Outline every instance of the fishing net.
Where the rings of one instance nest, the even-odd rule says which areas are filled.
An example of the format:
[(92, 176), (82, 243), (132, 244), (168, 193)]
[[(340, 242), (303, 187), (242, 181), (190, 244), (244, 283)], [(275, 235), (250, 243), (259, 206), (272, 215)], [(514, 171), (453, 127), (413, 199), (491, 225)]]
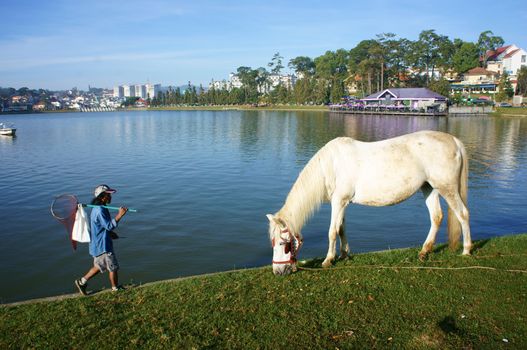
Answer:
[(73, 249), (76, 249), (78, 243), (72, 239), (73, 226), (74, 226), (77, 209), (78, 202), (77, 198), (73, 195), (68, 194), (64, 194), (56, 197), (53, 201), (51, 205), (51, 213), (57, 220), (63, 224), (69, 236), (72, 243)]

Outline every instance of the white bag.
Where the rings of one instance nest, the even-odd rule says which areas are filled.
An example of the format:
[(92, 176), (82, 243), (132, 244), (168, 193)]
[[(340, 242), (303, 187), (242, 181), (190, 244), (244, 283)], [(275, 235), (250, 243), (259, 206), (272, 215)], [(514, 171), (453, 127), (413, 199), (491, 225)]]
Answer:
[(87, 243), (90, 242), (90, 230), (89, 226), (90, 224), (87, 218), (87, 216), (82, 204), (78, 204), (78, 207), (76, 212), (75, 221), (73, 227), (72, 236), (72, 240), (83, 243)]

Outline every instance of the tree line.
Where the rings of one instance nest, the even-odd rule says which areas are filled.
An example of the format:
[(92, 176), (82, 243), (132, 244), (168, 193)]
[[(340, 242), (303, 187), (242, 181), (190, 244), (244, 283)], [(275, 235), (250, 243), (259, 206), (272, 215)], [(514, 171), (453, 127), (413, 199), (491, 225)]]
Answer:
[[(503, 45), (504, 41), (502, 37), (494, 35), (492, 31), (485, 31), (480, 34), (477, 42), (469, 42), (458, 39), (450, 40), (448, 36), (439, 34), (434, 30), (423, 30), (415, 41), (399, 37), (392, 33), (377, 34), (375, 39), (362, 40), (356, 47), (349, 50), (341, 49), (329, 51), (314, 59), (306, 56), (298, 56), (288, 61), (288, 66), (298, 77), (295, 85), (289, 88), (281, 84), (269, 91), (269, 78), (271, 74), (281, 74), (283, 67), (283, 58), (278, 52), (274, 55), (267, 68), (261, 67), (255, 69), (245, 66), (237, 68), (236, 73), (242, 83), (241, 88), (204, 89), (201, 85), (198, 89), (190, 85), (183, 93), (178, 89), (170, 89), (151, 100), (151, 105), (190, 104), (213, 105), (250, 104), (323, 104), (339, 102), (343, 96), (348, 95), (348, 86), (355, 86), (357, 97), (363, 97), (389, 87), (427, 87), (445, 96), (450, 95), (450, 83), (444, 78), (447, 74), (458, 76), (473, 68), (480, 66), (485, 67), (489, 57), (487, 53)], [(503, 99), (511, 97), (514, 92), (506, 75), (502, 74)], [(527, 94), (527, 81), (518, 82), (519, 93)], [(524, 73), (520, 72), (519, 78), (527, 80), (527, 68)]]

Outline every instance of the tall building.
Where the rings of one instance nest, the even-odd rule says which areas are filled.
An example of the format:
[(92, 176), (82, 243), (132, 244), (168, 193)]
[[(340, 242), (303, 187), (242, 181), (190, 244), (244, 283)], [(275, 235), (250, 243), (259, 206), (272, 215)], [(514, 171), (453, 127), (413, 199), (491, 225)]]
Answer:
[(115, 86), (113, 90), (113, 96), (119, 98), (123, 98), (124, 96), (124, 87), (122, 86)]
[(149, 98), (152, 99), (158, 96), (162, 88), (160, 84), (152, 84), (149, 83), (145, 84), (123, 85), (115, 86), (113, 90), (114, 91), (113, 96), (118, 98), (129, 97), (139, 97), (145, 99)]
[(152, 99), (158, 96), (161, 90), (161, 84), (153, 84), (147, 83), (146, 86), (146, 98), (148, 98)]
[(130, 97), (134, 95), (132, 93), (131, 95), (131, 90), (129, 85), (124, 85), (122, 86), (123, 90), (123, 97)]

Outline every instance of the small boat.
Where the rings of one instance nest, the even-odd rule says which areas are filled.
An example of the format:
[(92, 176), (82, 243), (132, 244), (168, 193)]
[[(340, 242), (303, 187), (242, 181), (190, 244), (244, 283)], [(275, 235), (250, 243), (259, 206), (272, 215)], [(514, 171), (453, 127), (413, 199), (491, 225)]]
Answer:
[(5, 136), (15, 136), (16, 130), (12, 124), (9, 125), (4, 123), (0, 123), (0, 135)]

